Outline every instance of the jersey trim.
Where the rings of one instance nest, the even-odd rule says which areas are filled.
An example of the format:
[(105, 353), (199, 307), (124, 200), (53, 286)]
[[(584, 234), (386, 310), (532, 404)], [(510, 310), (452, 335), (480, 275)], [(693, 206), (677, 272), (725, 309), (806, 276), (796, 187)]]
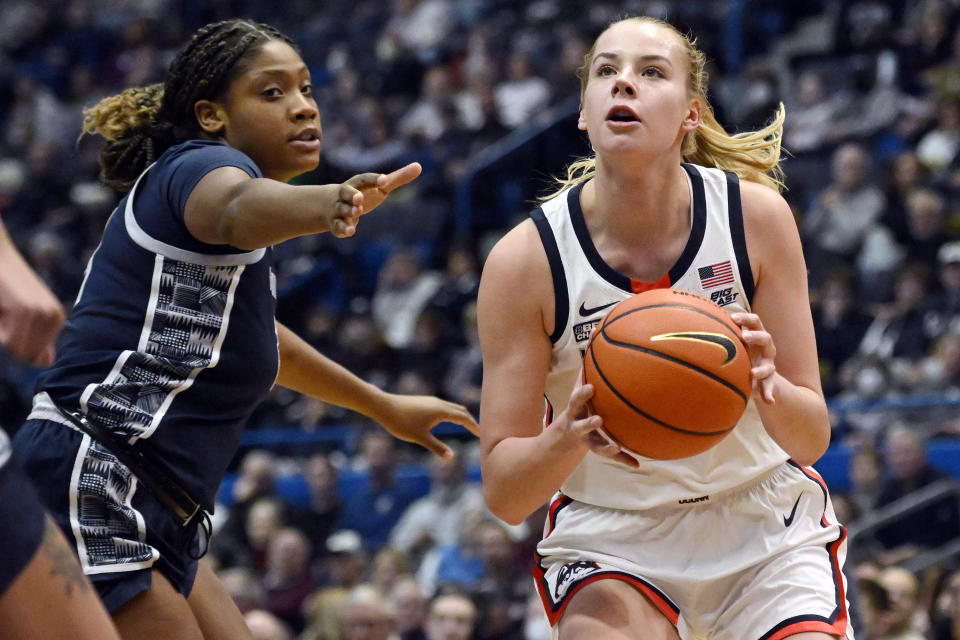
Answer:
[(189, 251), (163, 242), (150, 236), (137, 222), (134, 213), (133, 204), (137, 187), (140, 181), (149, 169), (149, 166), (137, 180), (127, 197), (124, 212), (124, 223), (127, 232), (132, 241), (145, 250), (173, 260), (211, 266), (233, 266), (254, 264), (263, 258), (267, 249), (261, 248), (253, 251), (234, 254), (211, 255)]
[(738, 176), (731, 172), (725, 172), (727, 181), (728, 208), (731, 239), (738, 266), (740, 278), (747, 300), (752, 305), (754, 293), (754, 282), (746, 243), (739, 180)]
[[(565, 272), (556, 239), (542, 209), (538, 208), (531, 213), (531, 217), (535, 224), (548, 259), (552, 277), (554, 289), (555, 319), (553, 332), (550, 337), (551, 343), (556, 343), (565, 331), (569, 313), (569, 303)], [(570, 191), (580, 190), (575, 188)]]
[(671, 284), (679, 280), (688, 269), (697, 255), (704, 238), (707, 220), (705, 190), (702, 177), (692, 165), (682, 164), (688, 176), (691, 190), (692, 208), (690, 235), (682, 253), (666, 275), (657, 280), (649, 282), (633, 279), (615, 270), (607, 264), (597, 250), (589, 234), (581, 206), (579, 196), (583, 183), (571, 188), (567, 196), (571, 223), (583, 252), (591, 266), (602, 278), (618, 288), (631, 294), (657, 288), (669, 288)]

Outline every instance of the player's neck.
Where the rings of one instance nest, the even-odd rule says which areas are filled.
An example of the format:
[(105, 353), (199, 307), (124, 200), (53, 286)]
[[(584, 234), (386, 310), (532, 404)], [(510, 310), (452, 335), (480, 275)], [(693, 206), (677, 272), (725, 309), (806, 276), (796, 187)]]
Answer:
[(626, 232), (663, 232), (665, 223), (669, 226), (674, 217), (687, 222), (690, 203), (689, 183), (679, 163), (661, 163), (654, 164), (641, 170), (616, 167), (612, 170), (599, 164), (597, 174), (585, 190), (584, 209), (594, 221), (612, 230), (617, 229)]

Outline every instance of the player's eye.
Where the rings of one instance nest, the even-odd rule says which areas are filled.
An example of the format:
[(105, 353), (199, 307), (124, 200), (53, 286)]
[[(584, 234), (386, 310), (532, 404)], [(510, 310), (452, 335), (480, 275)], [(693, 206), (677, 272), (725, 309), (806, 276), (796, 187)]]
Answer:
[(312, 95), (313, 91), (313, 86), (309, 83), (305, 84), (301, 87), (301, 92), (305, 95)]
[(282, 91), (277, 87), (270, 87), (261, 92), (261, 95), (265, 97), (272, 98), (279, 97), (283, 95)]
[(602, 77), (606, 76), (615, 75), (617, 72), (616, 68), (611, 65), (607, 64), (603, 64), (598, 67), (596, 71), (597, 75)]
[(659, 68), (655, 67), (648, 67), (642, 70), (642, 75), (648, 77), (664, 77), (663, 72)]

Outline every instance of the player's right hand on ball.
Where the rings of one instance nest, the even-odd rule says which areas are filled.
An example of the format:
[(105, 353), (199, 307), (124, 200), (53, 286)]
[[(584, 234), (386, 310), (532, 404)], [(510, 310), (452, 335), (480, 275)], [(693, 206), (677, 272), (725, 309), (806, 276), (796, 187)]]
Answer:
[(634, 468), (638, 466), (637, 459), (623, 451), (622, 447), (606, 434), (603, 430), (603, 421), (601, 417), (593, 413), (590, 409), (589, 401), (594, 392), (593, 386), (579, 381), (571, 394), (566, 410), (558, 417), (557, 421), (562, 420), (571, 434), (579, 437), (593, 453), (609, 458)]

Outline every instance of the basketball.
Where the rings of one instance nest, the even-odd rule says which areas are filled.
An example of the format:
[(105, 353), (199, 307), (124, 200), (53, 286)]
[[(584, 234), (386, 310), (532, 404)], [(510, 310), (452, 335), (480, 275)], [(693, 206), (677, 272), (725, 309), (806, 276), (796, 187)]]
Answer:
[(637, 454), (656, 459), (676, 459), (696, 455), (715, 445), (731, 432), (745, 409), (751, 390), (751, 363), (739, 328), (719, 305), (693, 293), (670, 289), (655, 289), (632, 296), (614, 306), (592, 332), (584, 357), (583, 380), (594, 386), (591, 409), (603, 418), (605, 431), (624, 447)]

